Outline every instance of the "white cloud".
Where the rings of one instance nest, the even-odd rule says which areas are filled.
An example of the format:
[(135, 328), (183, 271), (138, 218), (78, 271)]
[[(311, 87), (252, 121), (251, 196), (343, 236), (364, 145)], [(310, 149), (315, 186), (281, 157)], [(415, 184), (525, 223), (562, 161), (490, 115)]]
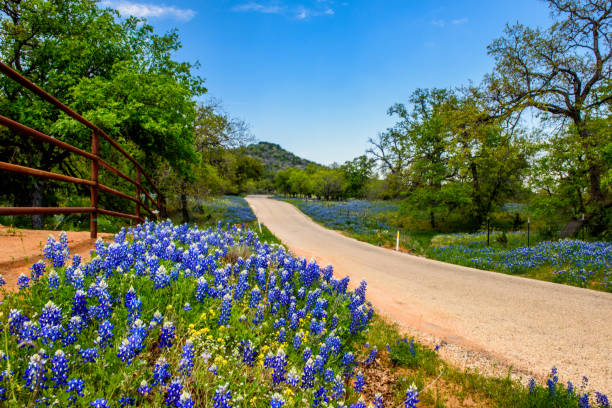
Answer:
[(101, 6), (114, 8), (119, 11), (120, 14), (124, 16), (128, 15), (137, 17), (150, 18), (171, 18), (186, 21), (191, 20), (196, 14), (195, 10), (187, 9), (183, 9), (172, 6), (163, 6), (147, 3), (140, 3), (125, 1), (106, 0), (99, 3)]
[(465, 18), (455, 19), (450, 22), (455, 25), (462, 24), (464, 24), (468, 22), (469, 21), (468, 18), (467, 18), (463, 17)]
[(253, 2), (249, 2), (251, 3), (246, 3), (238, 5), (232, 8), (233, 11), (240, 12), (258, 12), (266, 14), (279, 14), (283, 12), (285, 8), (277, 5), (266, 5), (259, 3)]
[[(458, 25), (467, 23), (469, 21), (468, 18), (464, 17), (465, 18), (461, 18), (450, 20), (450, 22), (449, 23), (453, 25)], [(439, 27), (444, 27), (447, 25), (447, 21), (443, 19), (434, 19), (431, 21), (431, 25), (432, 24)]]
[(335, 12), (332, 8), (328, 6), (330, 0), (316, 0), (317, 5), (313, 5), (313, 7), (307, 7), (302, 5), (295, 7), (289, 7), (277, 2), (271, 3), (257, 2), (253, 1), (237, 5), (231, 8), (233, 12), (255, 12), (265, 14), (280, 14), (300, 20), (305, 20), (313, 17), (326, 15), (330, 16), (335, 14)]

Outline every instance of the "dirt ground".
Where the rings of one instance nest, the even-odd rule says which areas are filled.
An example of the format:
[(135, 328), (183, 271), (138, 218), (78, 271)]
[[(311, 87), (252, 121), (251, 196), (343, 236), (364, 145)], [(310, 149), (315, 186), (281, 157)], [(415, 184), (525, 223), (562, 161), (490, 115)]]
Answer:
[[(60, 231), (39, 230), (17, 229), (0, 225), (0, 272), (5, 280), (7, 290), (15, 290), (17, 287), (17, 280), (21, 272), (29, 276), (29, 269), (31, 265), (41, 259), (43, 248), (50, 234), (59, 239)], [(95, 240), (90, 238), (90, 231), (81, 231), (77, 232), (69, 231), (67, 233), (69, 244), (69, 248), (71, 255), (78, 254), (87, 262), (90, 258), (90, 250), (94, 248)], [(100, 233), (97, 235), (105, 240), (111, 240), (114, 234)]]

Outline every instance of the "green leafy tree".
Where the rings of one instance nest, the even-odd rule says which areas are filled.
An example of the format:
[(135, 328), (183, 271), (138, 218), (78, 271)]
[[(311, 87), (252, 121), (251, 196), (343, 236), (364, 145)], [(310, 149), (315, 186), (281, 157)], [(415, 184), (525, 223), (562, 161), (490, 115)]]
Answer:
[[(204, 92), (203, 80), (191, 73), (192, 65), (173, 61), (172, 54), (181, 47), (176, 31), (160, 36), (142, 19), (130, 18), (122, 19), (115, 10), (102, 8), (93, 0), (5, 0), (0, 2), (0, 58), (35, 83), (68, 105), (83, 113), (106, 130), (138, 158), (145, 157), (144, 164), (153, 170), (163, 161), (167, 161), (180, 172), (187, 172), (194, 160), (192, 128), (195, 108), (191, 98)], [(0, 86), (2, 114), (83, 149), (90, 149), (90, 134), (84, 127), (68, 119), (58, 110), (2, 76)], [(0, 133), (0, 160), (51, 171), (58, 171), (76, 176), (87, 174), (87, 163), (78, 161), (62, 150), (10, 131)], [(3, 197), (19, 206), (52, 204), (58, 199), (50, 185), (39, 179), (28, 180), (29, 197), (21, 191), (15, 191), (15, 186), (21, 186), (21, 177), (8, 174), (2, 178)], [(35, 227), (41, 227), (41, 217), (35, 216), (33, 220)], [(102, 143), (103, 154), (109, 154), (108, 146)]]
[(345, 193), (347, 197), (360, 198), (365, 197), (368, 184), (374, 174), (375, 160), (364, 155), (363, 155), (345, 163), (340, 167), (343, 172), (347, 184)]
[(509, 25), (502, 37), (491, 43), (488, 48), (496, 63), (494, 72), (486, 78), (493, 101), (498, 111), (514, 110), (520, 112), (530, 107), (540, 112), (544, 119), (570, 123), (572, 128), (566, 135), (577, 135), (573, 143), (580, 153), (573, 163), (578, 170), (586, 168), (588, 180), (588, 193), (582, 198), (595, 232), (601, 232), (606, 226), (605, 209), (611, 206), (611, 192), (604, 183), (607, 171), (606, 165), (600, 152), (607, 143), (591, 125), (609, 114), (608, 109), (612, 96), (609, 92), (598, 92), (601, 86), (609, 82), (612, 74), (612, 39), (610, 32), (612, 21), (612, 3), (607, 0), (546, 0), (556, 19), (555, 23), (546, 29), (534, 29), (521, 24)]

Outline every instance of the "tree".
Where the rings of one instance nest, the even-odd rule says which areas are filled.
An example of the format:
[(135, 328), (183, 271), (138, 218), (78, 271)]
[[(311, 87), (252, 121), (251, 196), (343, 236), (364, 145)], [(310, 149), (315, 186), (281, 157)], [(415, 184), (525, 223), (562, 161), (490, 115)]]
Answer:
[(489, 54), (495, 58), (495, 71), (486, 78), (496, 109), (500, 112), (510, 109), (520, 112), (527, 108), (535, 108), (547, 119), (569, 122), (578, 137), (579, 148), (583, 152), (589, 185), (585, 204), (589, 209), (588, 219), (592, 219), (596, 231), (605, 227), (602, 210), (611, 205), (611, 193), (602, 185), (606, 170), (605, 164), (597, 153), (601, 147), (601, 140), (593, 130), (591, 122), (601, 117), (612, 100), (611, 93), (598, 92), (598, 88), (611, 79), (612, 69), (611, 63), (612, 53), (610, 30), (612, 22), (612, 3), (608, 0), (546, 0), (557, 20), (551, 27), (543, 30), (530, 28), (520, 24), (508, 25), (503, 36), (488, 46)]
[(321, 169), (313, 175), (314, 183), (314, 192), (319, 197), (328, 200), (336, 200), (343, 197), (346, 186), (346, 181), (342, 172), (337, 169)]
[(340, 167), (344, 174), (344, 177), (347, 183), (346, 194), (348, 197), (361, 198), (365, 197), (365, 191), (368, 183), (373, 176), (373, 172), (375, 163), (375, 160), (364, 155), (363, 155), (345, 163)]
[[(194, 160), (192, 127), (195, 107), (191, 98), (205, 92), (203, 80), (191, 73), (192, 65), (175, 61), (171, 57), (181, 47), (176, 31), (159, 37), (143, 19), (131, 18), (122, 19), (116, 10), (100, 8), (95, 0), (2, 0), (0, 4), (0, 58), (41, 87), (68, 105), (80, 111), (107, 130), (138, 157), (140, 153), (146, 158), (143, 162), (150, 171), (166, 160), (180, 172), (188, 171)], [(32, 97), (31, 93), (2, 76), (0, 80), (0, 90), (3, 114), (83, 149), (90, 148), (90, 131), (66, 117), (48, 103)], [(86, 164), (74, 159), (66, 152), (8, 130), (0, 134), (0, 154), (2, 160), (50, 171), (54, 170), (77, 176), (88, 169)], [(3, 177), (1, 188), (6, 198), (12, 197), (16, 205), (40, 206), (54, 199), (50, 185), (39, 179), (29, 181), (29, 198), (22, 192), (14, 192), (14, 186), (21, 185), (19, 176), (8, 174)], [(33, 220), (35, 227), (41, 227), (41, 218), (34, 215)], [(110, 200), (103, 195), (101, 200)]]

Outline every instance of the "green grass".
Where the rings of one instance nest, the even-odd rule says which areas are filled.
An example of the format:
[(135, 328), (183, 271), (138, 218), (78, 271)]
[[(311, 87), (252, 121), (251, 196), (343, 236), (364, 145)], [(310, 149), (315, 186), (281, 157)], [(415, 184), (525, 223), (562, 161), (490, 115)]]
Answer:
[(451, 406), (480, 407), (552, 408), (579, 407), (580, 388), (576, 386), (573, 394), (567, 391), (567, 387), (558, 382), (554, 387), (554, 396), (547, 385), (534, 383), (531, 389), (511, 378), (510, 370), (506, 376), (496, 377), (487, 377), (478, 372), (459, 368), (443, 360), (434, 349), (402, 336), (398, 326), (387, 321), (379, 316), (375, 316), (367, 335), (366, 341), (370, 347), (376, 347), (379, 351), (380, 360), (377, 369), (386, 371), (386, 375), (392, 378), (392, 383), (386, 393), (392, 396), (392, 404), (386, 405), (393, 407), (401, 406), (407, 387), (414, 383), (420, 391), (418, 407), (433, 407), (437, 408)]

